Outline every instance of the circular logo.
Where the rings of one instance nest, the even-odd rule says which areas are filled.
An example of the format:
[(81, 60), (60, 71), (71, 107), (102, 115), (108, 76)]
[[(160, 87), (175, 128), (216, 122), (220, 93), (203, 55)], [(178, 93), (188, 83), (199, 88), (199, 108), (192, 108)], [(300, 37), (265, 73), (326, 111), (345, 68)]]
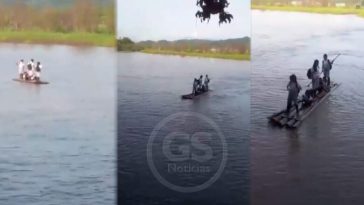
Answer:
[(227, 146), (225, 138), (216, 123), (209, 118), (201, 114), (192, 112), (181, 112), (168, 116), (156, 125), (149, 138), (147, 146), (147, 158), (148, 164), (155, 178), (162, 184), (172, 190), (185, 193), (190, 193), (203, 190), (212, 185), (221, 175), (226, 165), (227, 157)]

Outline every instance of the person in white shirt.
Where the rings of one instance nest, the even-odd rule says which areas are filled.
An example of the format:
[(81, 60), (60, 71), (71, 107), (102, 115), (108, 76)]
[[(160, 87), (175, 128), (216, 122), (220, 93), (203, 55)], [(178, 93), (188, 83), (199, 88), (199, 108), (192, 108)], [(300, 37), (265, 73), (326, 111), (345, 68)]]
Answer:
[(34, 80), (34, 74), (31, 64), (28, 64), (27, 69), (26, 76), (26, 80)]
[(328, 59), (328, 55), (326, 54), (324, 54), (322, 62), (322, 71), (324, 74), (324, 79), (327, 85), (330, 86), (330, 72), (332, 68), (334, 61), (342, 54), (338, 54), (333, 60)]
[(22, 79), (24, 78), (25, 66), (24, 61), (22, 58), (17, 64), (18, 68), (19, 78)]

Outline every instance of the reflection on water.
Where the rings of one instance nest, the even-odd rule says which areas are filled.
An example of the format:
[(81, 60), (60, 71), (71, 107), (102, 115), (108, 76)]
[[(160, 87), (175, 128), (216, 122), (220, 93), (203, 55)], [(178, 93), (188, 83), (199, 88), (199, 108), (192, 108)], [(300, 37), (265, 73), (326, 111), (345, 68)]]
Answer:
[[(248, 199), (248, 148), (250, 112), (250, 68), (249, 63), (245, 62), (222, 60), (202, 59), (185, 57), (152, 55), (135, 53), (123, 53), (118, 55), (118, 121), (119, 189), (120, 202), (126, 204), (245, 204)], [(160, 183), (152, 173), (147, 162), (147, 144), (153, 130), (166, 117), (180, 112), (190, 112), (202, 114), (216, 123), (226, 139), (228, 150), (228, 157), (225, 170), (215, 183), (207, 189), (189, 194), (173, 191)], [(212, 127), (202, 122), (192, 118), (178, 118), (165, 126), (158, 134), (152, 145), (153, 149), (161, 150), (161, 138), (170, 132), (177, 131), (186, 132), (192, 134), (199, 131), (214, 133)], [(208, 73), (211, 79), (210, 88), (211, 92), (195, 100), (181, 100), (181, 95), (191, 93), (193, 78)], [(188, 173), (180, 177), (168, 177), (173, 183), (182, 186), (192, 186), (205, 180), (201, 175)], [(214, 158), (205, 165), (213, 167), (221, 154), (221, 141), (210, 141), (209, 145), (214, 152)], [(152, 156), (157, 168), (170, 162), (160, 152)], [(167, 178), (169, 173), (160, 169), (159, 173)]]
[[(364, 45), (364, 20), (351, 15), (343, 16), (311, 14), (288, 12), (253, 11), (253, 40), (252, 103), (252, 136), (251, 140), (252, 180), (252, 204), (361, 204), (364, 200), (362, 193), (364, 181), (364, 153), (362, 148), (364, 129), (361, 122), (364, 114), (364, 69), (362, 68), (364, 55), (364, 47), (357, 45)], [(267, 122), (266, 117), (284, 108), (287, 96), (285, 89), (290, 74), (296, 73), (302, 86), (308, 85), (309, 81), (306, 77), (306, 71), (312, 64), (315, 58), (322, 59), (322, 53), (328, 53), (332, 58), (334, 54), (340, 53), (344, 54), (336, 62), (332, 71), (332, 79), (343, 84), (307, 118), (298, 130), (292, 131), (270, 127)]]
[[(0, 44), (0, 51), (1, 72), (0, 79), (0, 178), (0, 204), (114, 204), (115, 181), (114, 170), (114, 112), (115, 64), (113, 49), (99, 48), (88, 48), (81, 49), (74, 47), (60, 46), (21, 45)], [(51, 83), (47, 85), (37, 85), (20, 83), (11, 80), (18, 75), (15, 63), (21, 58), (40, 60), (43, 64), (43, 79)]]

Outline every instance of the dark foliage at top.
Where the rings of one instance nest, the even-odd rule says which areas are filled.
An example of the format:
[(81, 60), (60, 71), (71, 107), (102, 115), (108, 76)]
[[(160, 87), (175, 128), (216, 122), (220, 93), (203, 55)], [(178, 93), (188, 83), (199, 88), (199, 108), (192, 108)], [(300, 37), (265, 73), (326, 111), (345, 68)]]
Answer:
[(225, 11), (225, 7), (226, 9), (228, 7), (230, 3), (226, 0), (197, 0), (197, 6), (198, 6), (203, 10), (201, 11), (197, 11), (196, 16), (196, 17), (200, 18), (202, 22), (207, 20), (208, 22), (211, 17), (211, 15), (219, 14), (219, 24), (224, 23), (231, 22), (234, 16)]

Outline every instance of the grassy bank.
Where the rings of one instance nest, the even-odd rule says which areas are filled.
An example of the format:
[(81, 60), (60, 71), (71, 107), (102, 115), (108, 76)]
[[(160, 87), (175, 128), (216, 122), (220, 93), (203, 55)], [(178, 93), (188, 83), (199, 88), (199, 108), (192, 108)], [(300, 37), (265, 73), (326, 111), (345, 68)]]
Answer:
[(207, 52), (203, 53), (193, 52), (177, 51), (169, 50), (161, 50), (149, 49), (145, 49), (140, 52), (152, 54), (154, 54), (171, 55), (186, 56), (196, 57), (211, 58), (227, 59), (234, 60), (250, 60), (250, 54), (230, 53), (217, 53)]
[(112, 34), (86, 33), (88, 32), (73, 32), (67, 33), (36, 31), (16, 31), (0, 30), (0, 42), (22, 43), (47, 44), (58, 44), (79, 45), (96, 46), (111, 47), (115, 46), (115, 36)]
[(364, 9), (360, 9), (345, 7), (341, 8), (335, 7), (314, 7), (294, 6), (279, 6), (259, 5), (252, 5), (252, 9), (263, 10), (285, 11), (296, 12), (318, 13), (321, 14), (334, 14), (338, 15), (353, 14), (364, 18)]

